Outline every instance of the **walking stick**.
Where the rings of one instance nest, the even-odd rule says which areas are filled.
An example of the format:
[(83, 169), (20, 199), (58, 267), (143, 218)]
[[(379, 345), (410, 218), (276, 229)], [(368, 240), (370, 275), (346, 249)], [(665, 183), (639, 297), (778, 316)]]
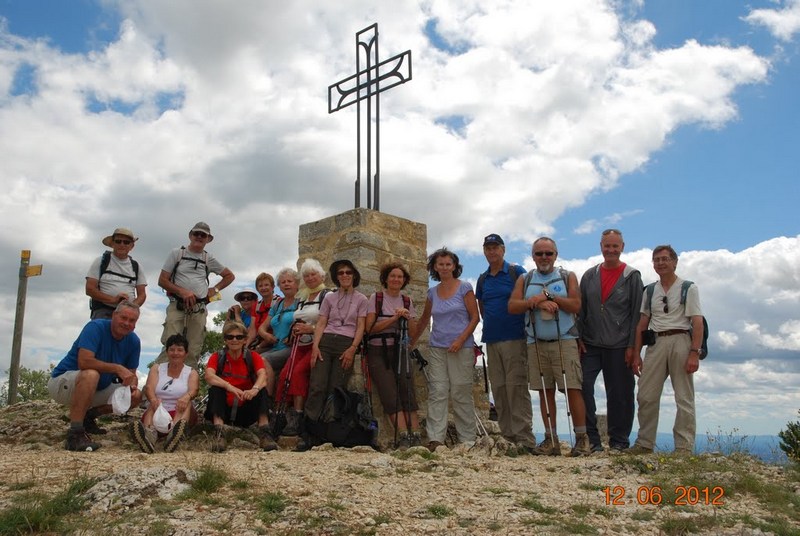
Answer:
[(533, 308), (529, 314), (529, 324), (531, 327), (533, 332), (534, 344), (538, 367), (540, 372), (540, 377), (542, 388), (542, 398), (544, 401), (546, 413), (548, 430), (554, 450), (556, 447), (556, 439), (553, 428), (547, 395), (543, 370), (541, 363), (540, 353), (538, 344), (538, 340), (536, 337), (534, 312)]
[(562, 379), (564, 386), (564, 391), (568, 424), (570, 436), (570, 443), (574, 448), (573, 435), (573, 429), (567, 384), (563, 355), (561, 334), (560, 329), (559, 313), (557, 310), (554, 316), (556, 324), (558, 346), (562, 375)]

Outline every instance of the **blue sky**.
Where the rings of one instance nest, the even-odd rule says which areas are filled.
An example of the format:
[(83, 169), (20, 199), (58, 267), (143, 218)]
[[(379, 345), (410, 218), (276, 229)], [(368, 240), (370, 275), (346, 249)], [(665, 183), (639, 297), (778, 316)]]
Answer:
[[(545, 233), (559, 240), (561, 263), (579, 273), (598, 261), (598, 233), (614, 226), (625, 232), (627, 259), (651, 282), (650, 247), (671, 242), (682, 255), (678, 273), (697, 282), (712, 331), (712, 355), (697, 375), (700, 430), (722, 428), (761, 434), (776, 433), (800, 408), (800, 317), (800, 226), (796, 217), (798, 157), (800, 1), (639, 1), (581, 0), (571, 3), (434, 1), (378, 5), (361, 0), (340, 3), (243, 1), (223, 6), (213, 1), (152, 2), (0, 0), (0, 176), (8, 192), (0, 207), (2, 267), (15, 272), (19, 249), (33, 249), (34, 262), (45, 262), (45, 275), (31, 282), (23, 364), (41, 368), (62, 356), (84, 319), (83, 278), (103, 236), (118, 225), (131, 226), (142, 238), (133, 254), (146, 269), (151, 286), (139, 329), (148, 355), (156, 353), (165, 300), (154, 284), (167, 251), (181, 243), (185, 229), (200, 218), (210, 222), (218, 238), (212, 249), (237, 275), (236, 288), (249, 287), (255, 274), (295, 264), (298, 225), (352, 208), (354, 111), (327, 114), (326, 87), (353, 72), (352, 34), (377, 20), (384, 57), (412, 49), (415, 79), (382, 96), (382, 211), (428, 224), (430, 251), (446, 243), (461, 254), (467, 278), (475, 280), (485, 264), (480, 249), (482, 236), (494, 231), (507, 238), (509, 260), (531, 267), (530, 242)], [(10, 347), (12, 315), (0, 315), (0, 347)], [(0, 282), (0, 298), (12, 312), (17, 284)], [(660, 430), (672, 427), (667, 390)]]

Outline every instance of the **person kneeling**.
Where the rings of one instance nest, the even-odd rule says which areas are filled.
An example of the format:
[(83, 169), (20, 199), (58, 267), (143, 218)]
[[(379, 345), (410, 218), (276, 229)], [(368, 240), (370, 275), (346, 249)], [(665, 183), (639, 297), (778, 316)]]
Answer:
[(274, 374), (271, 367), (266, 366), (260, 354), (244, 348), (248, 330), (241, 322), (226, 322), (223, 328), (224, 348), (210, 357), (206, 366), (205, 379), (209, 386), (208, 401), (205, 418), (212, 421), (215, 427), (215, 439), (212, 445), (212, 452), (222, 452), (227, 448), (222, 426), (227, 423), (235, 426), (248, 427), (254, 423), (258, 424), (259, 447), (267, 452), (278, 448), (270, 432), (268, 415), (269, 397), (266, 387), (275, 383), (272, 378)]

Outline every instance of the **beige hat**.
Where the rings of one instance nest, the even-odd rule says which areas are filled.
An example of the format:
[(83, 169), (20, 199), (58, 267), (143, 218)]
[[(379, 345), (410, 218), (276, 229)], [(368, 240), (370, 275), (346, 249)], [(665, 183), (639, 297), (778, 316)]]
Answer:
[(196, 223), (190, 231), (190, 234), (196, 231), (206, 233), (209, 237), (209, 242), (213, 241), (214, 238), (210, 231), (210, 226), (206, 223), (201, 221), (201, 222)]
[(112, 234), (102, 239), (102, 244), (108, 247), (113, 247), (113, 240), (115, 235), (120, 235), (130, 237), (135, 243), (138, 239), (129, 228), (116, 228)]

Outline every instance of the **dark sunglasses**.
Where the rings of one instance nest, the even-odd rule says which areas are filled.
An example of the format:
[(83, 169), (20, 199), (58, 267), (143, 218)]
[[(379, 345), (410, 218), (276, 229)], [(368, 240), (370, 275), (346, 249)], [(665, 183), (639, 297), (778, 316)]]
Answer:
[(244, 335), (226, 335), (224, 336), (225, 340), (243, 340), (247, 337)]
[(133, 241), (129, 239), (115, 239), (112, 241), (116, 244), (130, 245)]
[(174, 378), (172, 378), (164, 384), (161, 388), (161, 390), (165, 390), (173, 384)]
[(668, 305), (667, 298), (666, 296), (662, 296), (663, 310), (664, 313), (668, 313), (669, 311)]
[(253, 297), (248, 295), (248, 296), (241, 297), (239, 301), (254, 301), (256, 298)]
[(545, 256), (550, 257), (554, 256), (556, 252), (550, 251), (540, 251), (534, 253), (534, 256), (539, 257)]
[(209, 235), (207, 233), (200, 231), (194, 231), (193, 233), (192, 231), (192, 236), (199, 238), (207, 238)]
[(337, 271), (337, 273), (338, 276), (347, 275), (353, 275), (354, 272), (351, 270), (341, 270)]

